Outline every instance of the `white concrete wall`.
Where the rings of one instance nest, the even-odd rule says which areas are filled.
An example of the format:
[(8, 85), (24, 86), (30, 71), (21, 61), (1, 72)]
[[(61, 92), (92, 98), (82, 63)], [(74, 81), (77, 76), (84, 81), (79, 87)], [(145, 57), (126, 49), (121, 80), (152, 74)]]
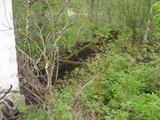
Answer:
[(10, 86), (10, 84), (13, 85), (13, 89), (18, 89), (19, 87), (19, 82), (17, 76), (17, 64), (16, 57), (15, 40), (13, 24), (12, 9), (12, 0), (0, 0), (0, 89), (8, 89)]

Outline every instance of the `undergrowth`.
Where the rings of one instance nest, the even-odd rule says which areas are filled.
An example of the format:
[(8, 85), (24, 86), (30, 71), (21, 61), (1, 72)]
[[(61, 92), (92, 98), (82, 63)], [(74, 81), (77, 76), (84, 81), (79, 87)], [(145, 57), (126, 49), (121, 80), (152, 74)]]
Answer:
[(121, 39), (114, 42), (116, 43), (111, 43), (106, 46), (102, 48), (102, 52), (96, 55), (96, 58), (87, 61), (87, 66), (83, 68), (77, 68), (70, 74), (66, 76), (64, 80), (59, 80), (57, 83), (57, 88), (54, 89), (53, 93), (54, 99), (52, 109), (48, 114), (47, 110), (40, 108), (32, 110), (26, 110), (24, 116), (21, 117), (27, 120), (35, 119), (42, 120), (50, 119), (61, 120), (159, 120), (160, 118), (160, 77), (159, 73), (160, 69), (160, 61), (159, 56), (155, 51), (152, 46), (139, 46), (141, 45), (131, 46), (128, 40)]

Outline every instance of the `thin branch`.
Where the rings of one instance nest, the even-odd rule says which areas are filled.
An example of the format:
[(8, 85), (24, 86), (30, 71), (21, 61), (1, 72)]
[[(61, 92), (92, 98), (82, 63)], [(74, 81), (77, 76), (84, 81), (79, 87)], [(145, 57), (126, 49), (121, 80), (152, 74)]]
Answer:
[(10, 87), (7, 91), (8, 92), (3, 93), (5, 92), (3, 92), (0, 94), (5, 93), (4, 94), (1, 98), (0, 96), (0, 100), (4, 99), (10, 92), (11, 91), (13, 86), (11, 84)]
[(85, 88), (91, 84), (96, 78), (97, 80), (97, 76), (95, 76), (95, 77), (83, 86), (82, 86), (78, 92), (77, 93), (75, 98), (76, 98), (81, 95)]

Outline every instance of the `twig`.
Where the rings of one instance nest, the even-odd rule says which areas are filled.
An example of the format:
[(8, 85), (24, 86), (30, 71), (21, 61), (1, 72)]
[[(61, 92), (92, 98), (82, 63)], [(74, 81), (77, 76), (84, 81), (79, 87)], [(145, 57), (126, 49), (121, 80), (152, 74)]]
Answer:
[(11, 84), (10, 87), (7, 91), (8, 92), (3, 93), (5, 92), (3, 92), (0, 94), (5, 93), (4, 94), (1, 98), (0, 96), (0, 100), (1, 100), (6, 97), (9, 92), (10, 94), (10, 90), (11, 91), (13, 86)]
[(75, 98), (76, 98), (81, 95), (85, 88), (91, 84), (97, 77), (96, 75), (95, 77), (83, 86), (82, 86), (78, 92), (77, 93)]
[[(26, 87), (22, 87), (28, 92), (26, 93), (29, 93), (35, 97), (34, 99), (33, 97), (34, 101), (36, 97), (37, 99), (37, 100), (41, 102), (42, 103), (44, 103), (44, 100), (43, 100), (36, 94), (32, 91)], [(30, 95), (29, 97), (31, 97)]]
[(59, 62), (68, 63), (74, 64), (85, 65), (87, 63), (83, 62), (80, 62), (67, 60), (59, 60)]

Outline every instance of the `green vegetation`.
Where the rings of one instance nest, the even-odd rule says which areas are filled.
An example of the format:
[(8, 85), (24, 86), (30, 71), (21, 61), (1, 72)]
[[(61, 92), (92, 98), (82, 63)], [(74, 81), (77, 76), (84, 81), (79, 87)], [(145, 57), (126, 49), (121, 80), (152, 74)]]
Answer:
[[(15, 16), (15, 24), (17, 40), (17, 47), (21, 54), (25, 54), (29, 60), (29, 69), (33, 71), (33, 74), (39, 78), (38, 74), (35, 71), (42, 71), (42, 75), (47, 81), (49, 87), (45, 89), (46, 99), (34, 108), (29, 107), (21, 110), (22, 114), (19, 119), (22, 120), (102, 120), (160, 120), (160, 41), (159, 37), (160, 23), (160, 3), (155, 0), (103, 0), (99, 1), (91, 0), (73, 0), (65, 4), (60, 0), (55, 0), (33, 1), (32, 6), (21, 0), (15, 0), (14, 4)], [(51, 68), (57, 65), (57, 59), (59, 59), (67, 53), (71, 54), (81, 49), (75, 44), (79, 43), (92, 42), (98, 39), (107, 38), (112, 30), (118, 30), (118, 38), (100, 46), (100, 51), (97, 52), (96, 57), (87, 59), (84, 67), (75, 68), (71, 73), (67, 73), (63, 80), (54, 78), (54, 82), (52, 84), (53, 78), (51, 69), (47, 69), (47, 64)], [(67, 10), (73, 10), (76, 15), (70, 16), (68, 15)], [(28, 76), (24, 79), (30, 81), (31, 77)]]

